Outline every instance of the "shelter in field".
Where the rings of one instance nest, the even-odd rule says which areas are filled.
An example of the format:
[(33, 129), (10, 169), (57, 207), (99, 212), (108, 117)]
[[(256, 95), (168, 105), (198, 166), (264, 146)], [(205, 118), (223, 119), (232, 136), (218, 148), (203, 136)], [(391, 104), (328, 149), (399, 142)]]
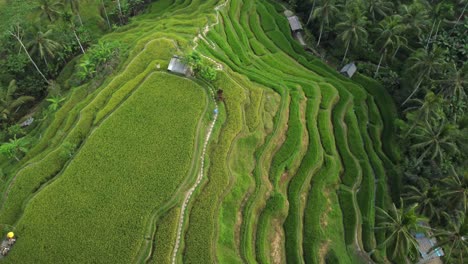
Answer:
[(293, 35), (296, 40), (298, 40), (301, 45), (305, 47), (307, 45), (306, 44), (302, 35), (303, 28), (301, 23), (298, 17), (294, 15), (293, 11), (287, 10), (284, 13), (287, 18)]
[[(441, 247), (437, 247), (437, 240), (433, 236), (432, 232), (428, 229), (427, 234), (421, 232), (413, 233), (413, 235), (416, 240), (418, 244), (418, 250), (420, 254), (420, 258), (417, 264), (442, 264), (441, 257), (445, 255), (444, 251)], [(428, 224), (422, 223), (419, 224), (428, 228), (429, 228)]]
[(297, 16), (289, 16), (288, 19), (290, 26), (291, 29), (293, 33), (297, 32), (298, 31), (302, 31), (303, 29), (303, 28), (299, 19)]
[(190, 66), (189, 66), (185, 63), (176, 55), (174, 55), (171, 60), (168, 67), (168, 71), (173, 73), (187, 76), (191, 75), (191, 73)]
[(341, 69), (340, 73), (349, 78), (350, 78), (354, 75), (357, 70), (357, 68), (354, 62), (352, 62), (346, 65)]

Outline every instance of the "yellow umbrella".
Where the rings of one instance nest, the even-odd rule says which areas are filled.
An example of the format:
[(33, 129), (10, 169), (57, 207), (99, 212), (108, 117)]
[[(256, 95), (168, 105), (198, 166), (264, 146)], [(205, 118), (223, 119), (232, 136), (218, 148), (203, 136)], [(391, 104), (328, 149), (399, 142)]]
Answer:
[(7, 238), (11, 239), (14, 238), (14, 233), (13, 232), (9, 232), (7, 235)]

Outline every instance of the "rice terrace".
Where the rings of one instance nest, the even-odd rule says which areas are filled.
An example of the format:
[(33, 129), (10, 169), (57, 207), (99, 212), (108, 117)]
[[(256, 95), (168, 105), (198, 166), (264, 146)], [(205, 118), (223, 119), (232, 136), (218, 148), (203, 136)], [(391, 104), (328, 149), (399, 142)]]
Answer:
[(466, 215), (468, 196), (468, 126), (466, 86), (468, 69), (467, 0), (374, 0), (288, 0), (0, 0), (0, 263), (273, 263), (350, 263), (468, 263), (468, 223)]

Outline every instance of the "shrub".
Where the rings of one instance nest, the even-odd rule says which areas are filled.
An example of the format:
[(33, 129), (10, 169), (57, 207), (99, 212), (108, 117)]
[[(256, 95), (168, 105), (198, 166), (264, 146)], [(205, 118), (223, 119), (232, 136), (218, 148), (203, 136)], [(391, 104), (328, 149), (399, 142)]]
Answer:
[(200, 77), (205, 80), (212, 82), (216, 80), (217, 74), (217, 72), (213, 66), (203, 65), (199, 73)]
[(199, 53), (195, 51), (191, 51), (191, 52), (186, 55), (185, 55), (183, 60), (187, 62), (195, 73), (195, 76), (199, 77), (204, 80), (211, 82), (215, 81), (217, 76), (217, 72), (214, 66), (212, 63), (201, 57)]
[(78, 65), (79, 65), (79, 69), (78, 76), (84, 81), (88, 80), (96, 75), (96, 74), (101, 72), (108, 67), (111, 67), (111, 63), (113, 58), (117, 57), (120, 47), (120, 42), (107, 42), (99, 41), (98, 44), (93, 45), (83, 57)]

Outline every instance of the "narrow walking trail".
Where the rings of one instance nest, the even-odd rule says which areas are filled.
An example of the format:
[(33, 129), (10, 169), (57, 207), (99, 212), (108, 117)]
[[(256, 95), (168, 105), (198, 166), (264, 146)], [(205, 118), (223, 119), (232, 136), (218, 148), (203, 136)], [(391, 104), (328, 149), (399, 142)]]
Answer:
[[(204, 163), (205, 159), (206, 149), (211, 137), (212, 132), (217, 120), (219, 111), (218, 107), (213, 90), (210, 89), (211, 96), (215, 106), (213, 119), (208, 129), (203, 146), (202, 154), (200, 158), (200, 171), (198, 175), (195, 183), (188, 191), (186, 195), (182, 204), (180, 216), (177, 231), (177, 235), (172, 257), (172, 264), (176, 264), (177, 256), (179, 250), (185, 216), (186, 208), (190, 200), (193, 193), (201, 182), (204, 176)], [(210, 29), (219, 23), (219, 13), (220, 9), (224, 7), (230, 0), (226, 0), (225, 2), (215, 7), (214, 9), (216, 12), (216, 22), (211, 25), (207, 24), (204, 29), (203, 34), (200, 34), (193, 39), (194, 44), (193, 51), (198, 47), (198, 40), (202, 39), (202, 40), (206, 41), (206, 35)], [(223, 65), (208, 57), (202, 54), (200, 55), (207, 59), (216, 65), (216, 70), (223, 70)]]
[(182, 204), (180, 216), (178, 225), (176, 242), (174, 247), (172, 259), (172, 263), (175, 264), (176, 262), (178, 251), (179, 250), (183, 227), (185, 216), (185, 210), (188, 204), (193, 193), (201, 182), (204, 176), (204, 165), (205, 157), (207, 146), (210, 140), (212, 132), (217, 120), (218, 116), (218, 106), (214, 96), (214, 92), (210, 89), (212, 99), (215, 105), (213, 119), (208, 129), (203, 146), (202, 153), (200, 159), (200, 170), (195, 183), (188, 191), (186, 195)]

